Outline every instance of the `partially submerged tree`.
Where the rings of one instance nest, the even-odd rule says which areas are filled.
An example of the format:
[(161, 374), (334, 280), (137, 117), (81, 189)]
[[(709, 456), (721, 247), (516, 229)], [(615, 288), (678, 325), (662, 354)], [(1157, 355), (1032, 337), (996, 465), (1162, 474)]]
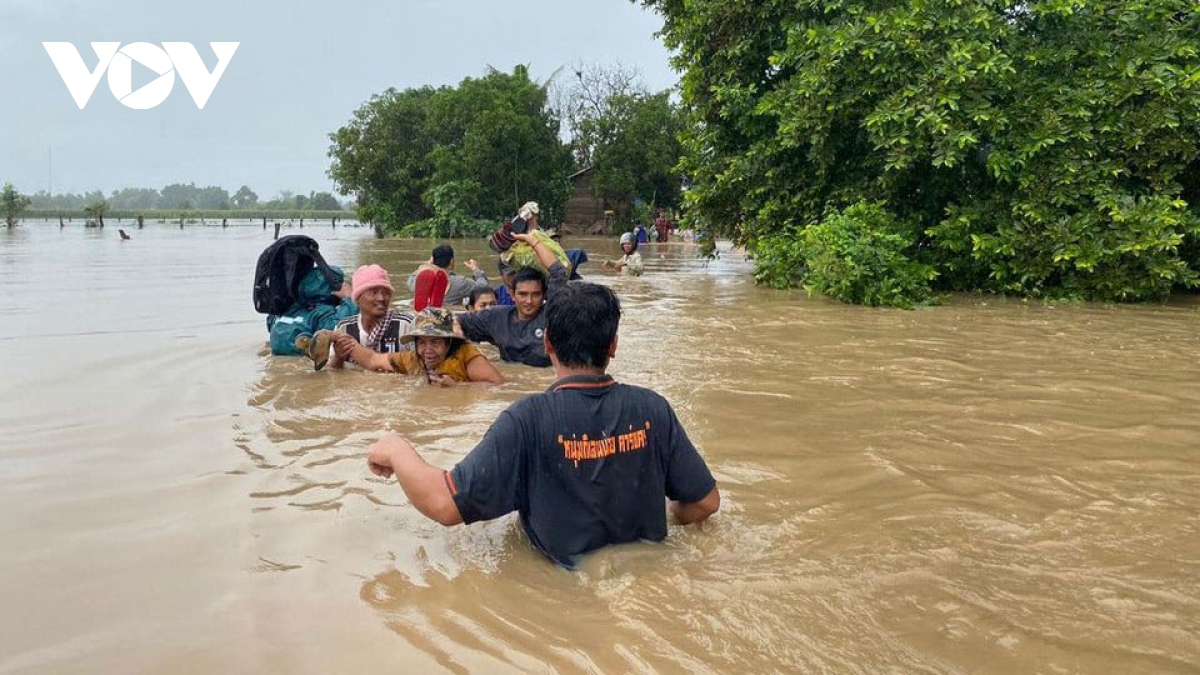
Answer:
[(438, 186), (475, 184), (469, 195), (455, 189), (455, 213), (460, 210), (473, 217), (495, 221), (511, 216), (522, 202), (534, 199), (542, 205), (544, 219), (551, 220), (560, 213), (567, 196), (567, 178), (572, 168), (569, 148), (558, 138), (559, 120), (548, 107), (546, 88), (530, 80), (526, 66), (517, 66), (511, 74), (492, 71), (480, 78), (466, 78), (456, 87), (389, 90), (370, 99), (356, 111), (350, 123), (331, 134), (329, 174), (343, 195), (354, 194), (362, 220), (383, 224), (392, 231), (435, 216), (434, 194), (444, 198), (446, 191), (431, 191)]
[[(802, 274), (809, 250), (843, 250), (848, 264), (871, 249), (821, 240), (854, 232), (888, 243), (893, 264), (869, 266), (882, 271), (907, 269), (900, 257), (933, 266), (935, 287), (1123, 300), (1161, 298), (1175, 288), (1196, 287), (1200, 277), (1200, 10), (1191, 0), (966, 0), (954, 2), (772, 0), (733, 4), (716, 0), (643, 0), (666, 18), (663, 33), (683, 75), (682, 94), (687, 111), (685, 172), (696, 186), (687, 195), (696, 226), (736, 238), (758, 253), (763, 277), (784, 285)], [(834, 217), (814, 240), (803, 231)]]
[(89, 225), (93, 221), (102, 229), (104, 225), (103, 217), (109, 208), (109, 204), (105, 200), (101, 200), (92, 203), (84, 208), (85, 216), (90, 219)]
[(18, 192), (11, 182), (6, 182), (0, 192), (0, 209), (3, 213), (7, 228), (15, 227), (24, 212), (29, 206), (31, 202), (30, 198)]

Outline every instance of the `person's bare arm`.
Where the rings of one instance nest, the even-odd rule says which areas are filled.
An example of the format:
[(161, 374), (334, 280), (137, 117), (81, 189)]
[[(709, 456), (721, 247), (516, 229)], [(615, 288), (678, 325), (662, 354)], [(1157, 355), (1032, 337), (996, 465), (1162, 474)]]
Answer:
[(363, 368), (381, 372), (395, 372), (395, 369), (390, 359), (388, 354), (376, 352), (356, 342), (350, 349), (350, 359)]
[(714, 487), (704, 498), (697, 502), (680, 502), (674, 501), (670, 502), (670, 510), (677, 522), (683, 525), (702, 522), (718, 511), (720, 504), (720, 496), (718, 487)]
[(425, 516), (445, 526), (452, 526), (462, 523), (462, 518), (447, 483), (445, 472), (425, 462), (408, 441), (397, 436), (388, 435), (371, 445), (368, 460), (369, 468), (375, 475), (385, 478), (395, 475), (400, 486), (413, 506)]
[(466, 365), (466, 369), (469, 381), (475, 383), (502, 384), (506, 381), (503, 376), (489, 360), (481, 354), (469, 361)]
[(353, 344), (357, 344), (357, 341), (348, 334), (340, 332), (335, 332), (332, 341), (333, 350), (326, 368), (342, 369), (351, 352)]

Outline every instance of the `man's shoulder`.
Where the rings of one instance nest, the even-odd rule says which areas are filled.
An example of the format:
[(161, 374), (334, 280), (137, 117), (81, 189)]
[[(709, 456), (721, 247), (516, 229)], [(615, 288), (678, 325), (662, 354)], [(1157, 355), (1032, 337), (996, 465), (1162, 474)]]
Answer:
[(359, 319), (359, 314), (355, 314), (342, 319), (335, 325), (335, 331), (346, 332), (350, 326), (357, 326)]
[(614, 392), (623, 397), (632, 399), (647, 405), (661, 406), (666, 408), (670, 408), (670, 404), (664, 396), (649, 388), (637, 385), (621, 383), (614, 384)]

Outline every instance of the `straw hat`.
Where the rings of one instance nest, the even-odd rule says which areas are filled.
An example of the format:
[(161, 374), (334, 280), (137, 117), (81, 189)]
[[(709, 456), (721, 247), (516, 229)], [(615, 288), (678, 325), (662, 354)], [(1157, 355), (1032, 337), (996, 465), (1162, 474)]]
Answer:
[(434, 308), (430, 307), (423, 310), (416, 315), (412, 329), (400, 338), (401, 342), (413, 342), (418, 337), (427, 337), (442, 338), (462, 341), (461, 337), (454, 332), (454, 320), (453, 315), (450, 311), (443, 308)]

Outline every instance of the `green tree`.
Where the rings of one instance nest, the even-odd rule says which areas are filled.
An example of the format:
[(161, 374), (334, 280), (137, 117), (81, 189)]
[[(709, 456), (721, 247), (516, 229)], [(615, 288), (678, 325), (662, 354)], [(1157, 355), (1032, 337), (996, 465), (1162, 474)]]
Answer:
[(109, 209), (109, 203), (102, 199), (91, 203), (83, 209), (86, 217), (90, 219), (89, 224), (97, 224), (101, 228), (105, 227), (103, 219), (104, 215)]
[(29, 206), (31, 202), (30, 198), (18, 192), (10, 182), (6, 182), (0, 192), (0, 208), (3, 212), (7, 228), (13, 228), (20, 219), (23, 213)]
[(1130, 300), (1162, 297), (1173, 289), (1197, 286), (1200, 256), (1200, 9), (1185, 0), (966, 0), (955, 2), (768, 0), (757, 3), (645, 0), (665, 16), (664, 35), (683, 74), (682, 95), (687, 112), (682, 167), (695, 186), (687, 196), (691, 216), (710, 230), (732, 236), (769, 260), (793, 266), (771, 277), (802, 272), (804, 259), (783, 254), (808, 228), (860, 202), (882, 204), (886, 214), (872, 222), (906, 223), (891, 233), (906, 241), (905, 259), (934, 267), (935, 287)]
[(243, 210), (252, 208), (258, 204), (258, 195), (246, 185), (242, 185), (232, 197), (231, 202), (234, 208)]
[(328, 192), (315, 192), (310, 196), (309, 207), (314, 210), (323, 211), (332, 211), (341, 210), (341, 205), (334, 195)]
[(618, 207), (621, 217), (628, 217), (630, 208), (635, 199), (661, 206), (674, 207), (679, 204), (681, 179), (675, 168), (680, 159), (682, 152), (678, 137), (681, 127), (680, 118), (670, 100), (669, 91), (653, 95), (618, 95), (611, 98), (600, 116), (582, 121), (580, 126), (582, 133), (594, 141), (592, 156), (595, 169), (595, 187), (606, 199)]
[(568, 192), (567, 177), (572, 167), (569, 147), (558, 138), (559, 119), (548, 109), (546, 88), (530, 80), (526, 67), (520, 65), (510, 74), (492, 71), (480, 78), (467, 78), (456, 87), (389, 90), (368, 100), (355, 113), (350, 123), (331, 134), (329, 175), (343, 195), (355, 194), (361, 219), (380, 223), (392, 231), (436, 215), (426, 195), (435, 187), (473, 182), (479, 188), (461, 200), (456, 189), (455, 207), (471, 217), (497, 220), (511, 215), (523, 201), (540, 201), (546, 214), (560, 213)]

